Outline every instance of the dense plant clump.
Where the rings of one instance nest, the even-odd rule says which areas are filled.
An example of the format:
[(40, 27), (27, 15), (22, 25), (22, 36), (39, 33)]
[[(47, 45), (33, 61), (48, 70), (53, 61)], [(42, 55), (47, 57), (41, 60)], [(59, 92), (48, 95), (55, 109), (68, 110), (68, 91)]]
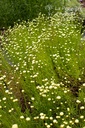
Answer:
[(1, 0), (0, 3), (0, 28), (4, 27), (7, 28), (10, 26), (13, 26), (14, 24), (14, 22), (18, 22), (19, 24), (19, 22), (25, 20), (29, 20), (27, 19), (31, 20), (36, 17), (37, 17), (40, 12), (44, 14), (49, 15), (55, 12), (57, 10), (55, 9), (60, 9), (60, 10), (62, 9), (64, 4), (65, 4), (65, 0), (62, 0), (62, 3), (60, 0), (54, 1), (56, 0), (42, 0), (44, 1), (40, 0), (17, 0), (19, 1), (15, 0)]
[(0, 80), (1, 80), (0, 87), (0, 127), (3, 128), (45, 128), (85, 128), (85, 69), (85, 41), (81, 39), (80, 29), (78, 29), (78, 25), (74, 24), (74, 13), (58, 13), (53, 16), (47, 18), (43, 15), (39, 15), (37, 18), (30, 22), (25, 22), (25, 21), (18, 25), (17, 23), (13, 28), (8, 30), (8, 34), (6, 34), (4, 38), (2, 36), (1, 51), (1, 62), (0, 67), (1, 65)]

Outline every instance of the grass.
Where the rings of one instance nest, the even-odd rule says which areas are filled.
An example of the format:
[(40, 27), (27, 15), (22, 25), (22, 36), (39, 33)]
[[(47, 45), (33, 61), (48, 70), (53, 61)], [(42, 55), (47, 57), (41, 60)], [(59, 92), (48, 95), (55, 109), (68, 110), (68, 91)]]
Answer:
[(61, 14), (63, 13), (58, 13), (53, 16), (48, 18), (43, 15), (39, 15), (39, 17), (30, 22), (28, 20), (27, 24), (25, 21), (18, 25), (17, 23), (13, 28), (8, 30), (8, 34), (2, 39), (1, 50), (1, 70), (0, 74), (1, 78), (0, 89), (0, 124), (1, 128), (43, 128), (85, 128), (85, 96), (85, 58), (84, 60), (85, 52), (85, 41), (82, 41), (80, 32), (79, 23), (77, 26), (74, 22), (74, 13), (67, 14), (69, 13)]

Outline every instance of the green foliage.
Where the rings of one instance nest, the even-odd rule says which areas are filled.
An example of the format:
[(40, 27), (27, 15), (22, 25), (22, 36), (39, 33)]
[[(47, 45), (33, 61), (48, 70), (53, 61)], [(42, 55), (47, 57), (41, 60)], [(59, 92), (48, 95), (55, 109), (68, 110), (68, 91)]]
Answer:
[(85, 41), (81, 39), (80, 31), (78, 27), (79, 25), (74, 24), (74, 13), (58, 13), (54, 15), (46, 18), (47, 17), (43, 15), (39, 15), (38, 18), (34, 19), (30, 22), (25, 22), (25, 21), (20, 24), (16, 24), (12, 29), (8, 29), (6, 36), (2, 38), (1, 49), (1, 70), (0, 74), (1, 78), (0, 91), (0, 126), (3, 128), (7, 128), (16, 126), (16, 128), (20, 127), (27, 128), (64, 128), (62, 127), (69, 128), (84, 128), (85, 124), (85, 111), (84, 113), (85, 107), (85, 77), (84, 79), (85, 71), (85, 58), (84, 60), (85, 52)]
[(43, 13), (47, 15), (50, 15), (55, 12), (55, 10), (62, 7), (64, 2), (63, 1), (61, 2), (60, 0), (54, 1), (56, 0), (43, 0), (45, 1), (39, 0), (17, 0), (19, 1), (15, 0), (1, 0), (0, 3), (0, 28), (4, 27), (6, 28), (10, 26), (13, 26), (14, 24), (14, 22), (20, 22), (18, 21), (29, 20), (27, 19), (31, 20), (36, 17), (37, 17), (39, 13)]

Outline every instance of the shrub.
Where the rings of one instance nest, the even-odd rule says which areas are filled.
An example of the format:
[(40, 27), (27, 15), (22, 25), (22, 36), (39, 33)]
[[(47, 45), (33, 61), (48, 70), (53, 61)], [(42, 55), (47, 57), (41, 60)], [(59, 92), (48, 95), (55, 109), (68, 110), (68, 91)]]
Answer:
[(14, 24), (14, 22), (18, 22), (24, 20), (29, 20), (27, 19), (31, 20), (36, 17), (37, 17), (39, 13), (43, 13), (47, 15), (48, 15), (55, 12), (57, 10), (55, 9), (62, 8), (64, 4), (64, 0), (61, 2), (60, 0), (54, 1), (56, 0), (43, 0), (45, 1), (39, 0), (17, 0), (19, 1), (15, 0), (1, 0), (0, 3), (0, 28), (4, 27), (7, 28), (9, 26), (13, 26)]

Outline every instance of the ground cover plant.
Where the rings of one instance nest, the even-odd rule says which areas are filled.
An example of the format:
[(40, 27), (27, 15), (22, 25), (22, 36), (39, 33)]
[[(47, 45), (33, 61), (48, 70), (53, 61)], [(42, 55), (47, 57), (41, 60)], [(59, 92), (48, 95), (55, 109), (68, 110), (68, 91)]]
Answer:
[(1, 62), (0, 67), (0, 97), (0, 127), (3, 128), (85, 128), (85, 57), (84, 59), (85, 53), (85, 41), (81, 37), (80, 31), (79, 24), (75, 24), (74, 20), (75, 15), (72, 13), (58, 13), (51, 17), (46, 17), (43, 15), (39, 15), (39, 17), (30, 22), (25, 22), (25, 21), (20, 24), (16, 24), (11, 30), (10, 28), (4, 38), (2, 37), (2, 41), (0, 51)]

